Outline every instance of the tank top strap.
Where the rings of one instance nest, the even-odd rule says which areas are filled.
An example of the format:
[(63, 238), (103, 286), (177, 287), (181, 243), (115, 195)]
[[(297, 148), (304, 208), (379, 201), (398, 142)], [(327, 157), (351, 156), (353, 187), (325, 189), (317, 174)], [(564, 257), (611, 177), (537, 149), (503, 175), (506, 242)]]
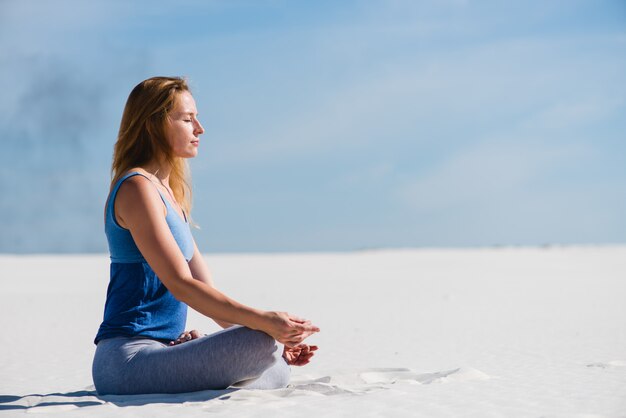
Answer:
[(119, 179), (115, 184), (109, 195), (107, 202), (107, 218), (113, 221), (113, 223), (119, 226), (115, 218), (114, 211), (114, 207), (113, 207), (117, 193), (123, 182), (129, 178), (138, 175), (142, 176), (151, 182), (158, 193), (166, 207), (168, 206), (167, 201), (164, 197), (160, 190), (156, 186), (147, 176), (142, 173), (138, 172), (129, 172)]
[(148, 180), (152, 184), (159, 194), (164, 203), (167, 205), (166, 200), (161, 192), (158, 188), (147, 176), (142, 173), (138, 172), (130, 172), (125, 175), (118, 180), (111, 191), (109, 197), (108, 206), (111, 206), (115, 200), (116, 195), (123, 182), (129, 178), (138, 175), (142, 176)]

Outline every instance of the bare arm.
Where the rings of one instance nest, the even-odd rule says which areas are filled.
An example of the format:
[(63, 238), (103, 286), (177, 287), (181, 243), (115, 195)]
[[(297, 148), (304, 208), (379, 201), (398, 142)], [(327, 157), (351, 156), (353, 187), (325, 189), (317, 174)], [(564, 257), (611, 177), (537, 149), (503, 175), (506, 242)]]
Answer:
[[(214, 284), (210, 270), (198, 248), (194, 240), (194, 253), (192, 258), (188, 264), (193, 278), (202, 282), (203, 282), (209, 286), (215, 288)], [(223, 328), (230, 328), (233, 324), (217, 319), (213, 318), (215, 322)]]
[(119, 189), (115, 204), (116, 216), (125, 227), (129, 229), (137, 246), (148, 263), (175, 298), (185, 303), (193, 309), (215, 320), (233, 324), (240, 324), (250, 328), (264, 331), (279, 341), (290, 346), (297, 344), (319, 329), (309, 322), (282, 312), (268, 312), (252, 308), (235, 301), (200, 279), (195, 279), (189, 266), (170, 231), (164, 216), (162, 202), (153, 184), (147, 179), (141, 176), (134, 176), (125, 181)]

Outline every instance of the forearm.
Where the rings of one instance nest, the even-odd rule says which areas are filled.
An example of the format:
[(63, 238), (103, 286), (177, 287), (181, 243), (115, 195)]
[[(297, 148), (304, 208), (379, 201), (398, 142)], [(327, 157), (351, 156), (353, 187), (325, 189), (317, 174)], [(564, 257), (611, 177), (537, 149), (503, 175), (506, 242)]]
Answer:
[[(197, 280), (203, 282), (209, 286), (215, 288), (211, 272), (197, 246), (194, 241), (194, 255), (189, 263), (189, 267), (193, 277)], [(212, 317), (212, 318), (217, 324), (223, 328), (229, 328), (235, 324), (228, 322)]]
[(235, 324), (243, 325), (252, 329), (262, 330), (263, 326), (263, 311), (244, 305), (230, 298), (211, 286), (201, 281), (189, 278), (179, 280), (175, 288), (170, 290), (177, 299), (185, 303), (193, 309), (206, 316), (211, 318), (221, 326), (225, 328), (229, 327)]
[[(211, 288), (217, 290), (218, 292), (220, 291), (215, 288), (214, 283), (212, 277), (209, 272), (209, 274), (203, 275), (203, 279), (199, 279), (195, 276), (194, 278), (201, 281)], [(234, 323), (229, 322), (219, 319), (215, 317), (211, 317), (219, 326), (225, 329), (230, 327), (234, 325)], [(208, 268), (206, 268), (206, 264), (204, 264), (206, 272), (208, 273)]]
[(292, 316), (285, 312), (269, 311), (262, 311), (242, 304), (230, 298), (203, 282), (196, 280), (189, 276), (183, 277), (170, 282), (169, 290), (176, 298), (201, 313), (218, 321), (242, 325), (255, 330), (263, 331), (279, 342), (292, 347), (300, 343), (311, 334), (319, 332), (319, 328), (315, 326), (309, 321)]
[(219, 320), (212, 318), (214, 321), (216, 323), (221, 327), (224, 329), (230, 328), (231, 327), (235, 324)]
[[(212, 316), (211, 317), (215, 323), (216, 322), (220, 327), (221, 327), (225, 329), (230, 327), (234, 325), (234, 323), (225, 321), (216, 317)], [(203, 280), (199, 280), (208, 286), (221, 294), (221, 292), (215, 288), (214, 283), (211, 276), (207, 275), (207, 279)]]

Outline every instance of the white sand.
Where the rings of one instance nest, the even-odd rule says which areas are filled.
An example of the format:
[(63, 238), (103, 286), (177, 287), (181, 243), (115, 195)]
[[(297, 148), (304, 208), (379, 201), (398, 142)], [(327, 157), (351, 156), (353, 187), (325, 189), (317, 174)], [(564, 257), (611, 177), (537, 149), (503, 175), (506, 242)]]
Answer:
[[(90, 366), (95, 346), (91, 343), (101, 318), (108, 277), (108, 256), (0, 256), (0, 417), (30, 413), (68, 417), (158, 417), (235, 416), (239, 417), (308, 416), (339, 417), (433, 417), (456, 416), (481, 417), (626, 417), (626, 247), (558, 247), (543, 249), (410, 250), (329, 254), (263, 255), (220, 255), (207, 257), (220, 288), (239, 300), (262, 308), (286, 310), (313, 320), (323, 331), (309, 340), (321, 348), (311, 365), (293, 369), (293, 383), (288, 389), (272, 391), (200, 392), (189, 394), (111, 397), (97, 398), (91, 383)], [(191, 312), (188, 325), (206, 332), (217, 330), (217, 325)]]

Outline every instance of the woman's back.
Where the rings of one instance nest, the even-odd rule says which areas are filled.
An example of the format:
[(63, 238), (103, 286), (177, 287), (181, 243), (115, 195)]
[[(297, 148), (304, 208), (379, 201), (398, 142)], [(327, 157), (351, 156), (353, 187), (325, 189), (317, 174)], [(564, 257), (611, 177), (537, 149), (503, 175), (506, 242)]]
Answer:
[[(124, 181), (135, 176), (141, 176), (150, 181), (143, 173), (133, 171), (120, 178), (113, 187), (107, 201), (105, 212), (105, 229), (111, 257), (110, 282), (107, 291), (104, 318), (95, 340), (96, 344), (101, 339), (123, 336), (144, 336), (156, 339), (169, 341), (176, 338), (184, 329), (186, 318), (187, 306), (176, 300), (163, 284), (146, 261), (137, 247), (129, 230), (121, 226), (115, 216), (115, 203), (118, 192)], [(174, 209), (169, 201), (158, 191), (167, 211), (166, 222), (187, 262), (193, 257), (194, 245), (189, 226)]]

